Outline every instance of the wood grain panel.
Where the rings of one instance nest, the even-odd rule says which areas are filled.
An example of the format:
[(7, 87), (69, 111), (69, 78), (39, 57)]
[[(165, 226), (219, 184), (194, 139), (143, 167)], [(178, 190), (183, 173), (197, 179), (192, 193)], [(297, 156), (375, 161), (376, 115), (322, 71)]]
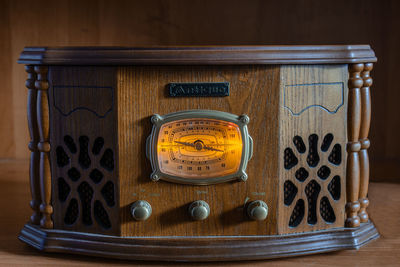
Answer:
[[(277, 164), (276, 155), (278, 136), (277, 127), (279, 118), (271, 114), (277, 114), (279, 73), (279, 68), (275, 66), (180, 66), (156, 67), (120, 67), (118, 73), (118, 117), (120, 185), (121, 229), (122, 236), (167, 236), (232, 235), (264, 235), (276, 233), (276, 211), (277, 191)], [(150, 116), (156, 113), (165, 114), (186, 109), (208, 109), (224, 111), (239, 115), (245, 113), (250, 117), (249, 132), (254, 141), (254, 154), (247, 167), (248, 178), (247, 182), (233, 182), (207, 186), (195, 186), (174, 184), (163, 181), (153, 182), (149, 178), (151, 171), (150, 164), (145, 155), (145, 141), (151, 130)], [(166, 85), (171, 82), (230, 82), (231, 88), (230, 96), (221, 98), (193, 97), (172, 98), (167, 96)], [(265, 201), (271, 209), (266, 221), (257, 222), (249, 221), (244, 212), (244, 203), (259, 199)], [(130, 204), (140, 199), (148, 201), (153, 206), (153, 214), (146, 222), (134, 222), (129, 211)], [(210, 216), (204, 221), (191, 222), (187, 210), (190, 203), (196, 200), (205, 200), (210, 206)]]
[[(19, 124), (21, 125), (26, 122), (11, 122), (15, 112), (13, 108), (13, 96), (15, 87), (13, 86), (12, 79), (10, 79), (11, 72), (10, 71), (10, 66), (14, 65), (14, 61), (10, 52), (12, 48), (12, 42), (11, 38), (12, 30), (10, 23), (9, 1), (0, 1), (0, 50), (3, 51), (0, 56), (0, 78), (1, 82), (0, 99), (0, 141), (0, 158), (6, 158), (15, 157), (16, 143), (14, 136), (14, 124)], [(25, 79), (24, 69), (20, 68), (20, 77), (23, 90), (27, 90), (23, 86)], [(24, 158), (29, 155), (26, 150), (26, 146), (24, 143), (25, 151)], [(17, 100), (25, 104), (26, 98)], [(24, 141), (29, 139), (20, 139)], [(26, 112), (23, 113), (26, 117)], [(24, 124), (25, 128), (26, 124)]]
[[(280, 130), (279, 161), (279, 193), (279, 219), (278, 234), (319, 230), (328, 228), (344, 226), (345, 184), (346, 148), (347, 136), (346, 131), (347, 97), (347, 65), (313, 66), (289, 65), (281, 67), (281, 80), (280, 89), (282, 93), (279, 110)], [(312, 223), (308, 222), (310, 207), (307, 195), (308, 187), (313, 179), (320, 188), (316, 198), (316, 221)], [(328, 223), (323, 219), (320, 212), (321, 206), (321, 200), (325, 195), (328, 199), (336, 217), (334, 222)], [(289, 226), (289, 222), (297, 202), (302, 200), (304, 201), (304, 217), (296, 226)], [(328, 185), (337, 174), (340, 178), (340, 198), (336, 201), (328, 191)], [(284, 189), (286, 181), (290, 181), (297, 187), (297, 192), (290, 203), (284, 204)], [(334, 164), (328, 159), (336, 144), (341, 145), (341, 164)], [(304, 107), (302, 113), (295, 114), (289, 107), (293, 105), (289, 101), (299, 102), (299, 98), (301, 103), (310, 103)], [(333, 140), (327, 148), (323, 148), (323, 139), (329, 134), (333, 134)], [(304, 148), (296, 149), (294, 136), (300, 136), (304, 143)], [(319, 173), (323, 165), (330, 169), (330, 174), (323, 179)], [(318, 136), (317, 146), (313, 147), (309, 139), (314, 133)], [(290, 149), (297, 160), (290, 161), (285, 153), (286, 149)], [(308, 172), (308, 176), (303, 176), (295, 173), (302, 167)], [(331, 89), (331, 85), (335, 85), (335, 94)], [(331, 112), (329, 106), (337, 107)], [(284, 93), (291, 90), (290, 96)], [(309, 87), (315, 88), (310, 92)], [(297, 216), (301, 216), (301, 210)], [(310, 102), (309, 98), (315, 100)], [(287, 159), (288, 164), (284, 164)], [(312, 91), (311, 95), (307, 94)]]
[[(53, 194), (52, 203), (54, 207), (54, 228), (87, 232), (119, 235), (118, 199), (118, 155), (116, 125), (117, 121), (115, 69), (111, 67), (62, 67), (52, 66), (50, 70), (50, 79), (51, 85), (50, 90), (51, 128), (52, 190)], [(95, 212), (96, 201), (100, 201), (108, 216), (110, 227), (97, 217), (101, 212)], [(113, 199), (109, 205), (102, 191), (109, 181), (113, 183), (114, 190)], [(68, 216), (68, 209), (73, 198), (77, 200), (77, 216)], [(109, 148), (113, 157), (113, 167), (103, 163), (103, 158)], [(103, 145), (98, 145), (96, 150), (96, 141), (98, 137), (103, 138)], [(65, 189), (65, 183), (68, 184), (69, 190)], [(71, 136), (70, 140), (66, 140), (65, 136)], [(60, 102), (66, 105), (60, 108)], [(71, 148), (72, 141), (76, 148)], [(98, 106), (93, 104), (94, 98)], [(86, 202), (88, 209), (84, 208)]]

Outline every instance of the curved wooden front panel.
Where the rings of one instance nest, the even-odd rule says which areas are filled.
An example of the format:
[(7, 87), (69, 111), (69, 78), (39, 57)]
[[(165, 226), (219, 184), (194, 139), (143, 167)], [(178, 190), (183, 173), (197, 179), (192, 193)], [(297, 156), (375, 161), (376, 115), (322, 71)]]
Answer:
[[(158, 66), (114, 67), (50, 67), (50, 101), (51, 137), (52, 197), (54, 228), (60, 229), (131, 236), (227, 236), (269, 235), (320, 230), (344, 226), (346, 146), (347, 86), (347, 65), (285, 65), (281, 66)], [(150, 178), (151, 170), (150, 162), (146, 157), (146, 140), (152, 129), (151, 116), (155, 114), (165, 115), (170, 113), (190, 109), (203, 109), (223, 111), (238, 115), (247, 114), (250, 119), (248, 130), (253, 140), (253, 155), (247, 166), (248, 181), (234, 181), (213, 185), (185, 185), (160, 180), (154, 183)], [(197, 97), (192, 96), (170, 97), (167, 84), (189, 82), (222, 82), (231, 84), (229, 96)], [(268, 217), (262, 221), (252, 221), (246, 213), (248, 204), (256, 200), (264, 201), (268, 206)], [(146, 200), (152, 206), (152, 214), (146, 221), (135, 221), (131, 214), (131, 205), (138, 200)], [(198, 200), (207, 201), (211, 213), (204, 221), (192, 221), (188, 209), (191, 203)]]
[[(278, 106), (279, 66), (274, 66), (158, 66), (154, 67), (120, 67), (118, 71), (118, 124), (121, 230), (122, 236), (188, 236), (215, 235), (220, 236), (267, 235), (276, 233), (277, 199), (277, 167), (278, 123), (277, 110)], [(250, 117), (249, 132), (254, 141), (253, 157), (249, 162), (247, 168), (248, 178), (246, 182), (233, 181), (216, 185), (199, 186), (176, 184), (163, 181), (152, 182), (150, 178), (151, 170), (150, 164), (145, 155), (145, 141), (151, 130), (150, 116), (157, 113), (162, 115), (187, 109), (207, 109), (224, 111), (238, 115), (245, 113)], [(172, 82), (230, 82), (230, 96), (222, 97), (169, 97), (167, 85)], [(250, 220), (245, 213), (245, 204), (255, 200), (263, 200), (269, 207), (269, 214), (266, 220), (258, 222)], [(130, 205), (136, 200), (146, 200), (151, 204), (153, 213), (148, 220), (138, 222), (133, 220), (130, 214)], [(191, 221), (188, 211), (190, 203), (197, 200), (204, 200), (210, 205), (210, 215), (205, 221)]]

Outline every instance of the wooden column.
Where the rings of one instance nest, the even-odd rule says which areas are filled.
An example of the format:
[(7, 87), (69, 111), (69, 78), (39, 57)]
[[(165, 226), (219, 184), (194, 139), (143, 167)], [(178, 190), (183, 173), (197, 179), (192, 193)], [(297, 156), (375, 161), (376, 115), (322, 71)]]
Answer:
[(360, 208), (359, 197), (360, 175), (360, 171), (359, 152), (361, 148), (361, 145), (359, 141), (359, 135), (361, 124), (361, 100), (360, 89), (363, 85), (363, 80), (360, 75), (364, 68), (364, 64), (361, 63), (357, 64), (349, 64), (349, 78), (348, 85), (349, 89), (348, 98), (348, 113), (347, 126), (348, 138), (347, 151), (348, 155), (347, 159), (346, 178), (346, 196), (347, 194), (346, 213), (347, 217), (345, 223), (347, 227), (358, 227), (360, 224), (360, 219), (358, 216), (358, 212)]
[(368, 222), (368, 215), (365, 209), (368, 207), (369, 201), (367, 198), (369, 179), (369, 160), (367, 151), (370, 145), (370, 140), (369, 142), (368, 135), (370, 126), (371, 114), (371, 104), (370, 87), (372, 84), (372, 79), (370, 76), (370, 72), (373, 67), (373, 63), (366, 63), (363, 70), (361, 74), (363, 81), (363, 86), (361, 89), (361, 124), (360, 133), (359, 140), (360, 138), (361, 149), (359, 153), (360, 161), (360, 178), (359, 201), (361, 206), (360, 210), (358, 214), (362, 223)]
[(53, 222), (51, 216), (53, 212), (53, 209), (51, 205), (51, 174), (49, 156), (50, 149), (49, 134), (49, 112), (48, 91), (49, 85), (47, 79), (48, 66), (35, 66), (34, 69), (37, 75), (37, 79), (35, 83), (35, 86), (38, 91), (37, 102), (37, 117), (40, 140), (38, 144), (38, 148), (40, 152), (40, 180), (41, 196), (42, 202), (40, 206), (40, 210), (42, 213), (42, 217), (40, 223), (41, 227), (46, 228), (53, 228)]
[(31, 208), (33, 209), (33, 213), (30, 219), (32, 224), (40, 224), (40, 209), (41, 199), (40, 190), (39, 167), (39, 153), (38, 149), (39, 135), (37, 121), (36, 105), (37, 103), (37, 91), (35, 87), (36, 74), (32, 65), (28, 65), (24, 67), (28, 75), (26, 82), (26, 87), (28, 88), (27, 111), (28, 125), (30, 136), (30, 142), (28, 146), (31, 152), (30, 159), (30, 169), (29, 173), (30, 177), (30, 181), (31, 195), (32, 199), (30, 203)]

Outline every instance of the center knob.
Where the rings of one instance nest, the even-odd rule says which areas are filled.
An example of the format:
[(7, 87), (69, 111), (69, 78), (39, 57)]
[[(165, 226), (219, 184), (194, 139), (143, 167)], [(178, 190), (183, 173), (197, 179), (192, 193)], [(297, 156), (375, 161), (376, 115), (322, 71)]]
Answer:
[(210, 210), (209, 206), (205, 201), (199, 200), (191, 203), (191, 204), (189, 207), (189, 214), (193, 220), (202, 220), (206, 219), (209, 216)]
[(261, 221), (266, 219), (266, 218), (268, 214), (268, 208), (267, 204), (263, 201), (259, 200), (257, 200), (252, 202), (248, 205), (247, 212), (248, 216), (253, 220)]
[(197, 140), (194, 142), (195, 148), (195, 149), (199, 151), (202, 150), (204, 145), (202, 141), (201, 140)]

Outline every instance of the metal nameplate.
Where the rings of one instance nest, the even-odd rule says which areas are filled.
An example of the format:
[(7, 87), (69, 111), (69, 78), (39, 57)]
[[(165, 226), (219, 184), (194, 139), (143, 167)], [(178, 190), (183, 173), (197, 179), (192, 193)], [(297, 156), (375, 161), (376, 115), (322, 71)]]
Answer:
[(197, 96), (204, 97), (218, 97), (229, 96), (229, 82), (218, 82), (216, 83), (172, 83), (168, 84), (169, 94), (172, 97), (199, 97)]

